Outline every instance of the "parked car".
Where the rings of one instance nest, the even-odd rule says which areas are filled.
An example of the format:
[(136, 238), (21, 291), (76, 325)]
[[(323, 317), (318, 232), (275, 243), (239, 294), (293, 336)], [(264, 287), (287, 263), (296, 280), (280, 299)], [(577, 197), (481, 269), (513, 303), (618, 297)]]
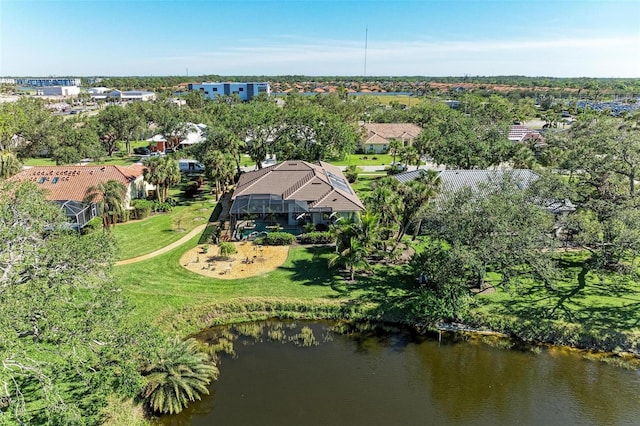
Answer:
[(186, 173), (201, 173), (205, 171), (205, 166), (193, 159), (182, 159), (178, 161), (180, 171)]
[(392, 162), (389, 167), (394, 170), (402, 172), (407, 171), (408, 168), (406, 164), (399, 162)]
[(134, 148), (133, 152), (135, 153), (133, 154), (144, 155), (149, 155), (150, 153), (150, 151), (148, 147), (137, 147), (139, 148)]

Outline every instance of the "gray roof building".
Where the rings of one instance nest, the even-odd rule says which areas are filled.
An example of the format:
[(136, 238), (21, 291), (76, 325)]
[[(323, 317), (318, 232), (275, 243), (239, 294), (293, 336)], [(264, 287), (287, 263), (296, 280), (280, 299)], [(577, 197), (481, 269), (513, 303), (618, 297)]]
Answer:
[[(500, 185), (508, 176), (519, 189), (527, 189), (536, 181), (541, 177), (532, 170), (524, 169), (497, 169), (495, 170), (443, 170), (438, 173), (441, 183), (440, 197), (445, 197), (449, 194), (452, 194), (464, 188), (471, 188), (471, 190), (478, 192), (483, 188)], [(554, 214), (559, 213), (567, 212), (575, 210), (575, 206), (568, 200), (561, 201), (557, 200), (541, 200), (540, 203), (545, 209)], [(409, 171), (394, 175), (395, 178), (403, 184), (418, 178), (427, 171), (421, 169)]]

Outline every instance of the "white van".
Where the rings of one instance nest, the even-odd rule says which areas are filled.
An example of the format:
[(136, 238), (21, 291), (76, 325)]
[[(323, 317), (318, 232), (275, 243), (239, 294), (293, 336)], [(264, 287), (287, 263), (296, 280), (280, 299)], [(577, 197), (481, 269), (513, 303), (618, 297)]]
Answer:
[(205, 171), (205, 166), (193, 159), (178, 159), (179, 167), (180, 171), (186, 173), (201, 173)]

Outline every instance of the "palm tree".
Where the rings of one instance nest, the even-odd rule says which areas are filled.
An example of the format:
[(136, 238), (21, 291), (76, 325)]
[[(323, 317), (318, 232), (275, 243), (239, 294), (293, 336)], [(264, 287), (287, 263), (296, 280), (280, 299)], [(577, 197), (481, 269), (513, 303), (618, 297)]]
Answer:
[(328, 264), (331, 268), (337, 265), (342, 265), (349, 270), (350, 280), (354, 282), (356, 270), (369, 268), (368, 256), (369, 254), (368, 250), (357, 238), (352, 236), (349, 241), (346, 247), (330, 256)]
[(181, 176), (178, 162), (174, 159), (169, 157), (152, 157), (145, 162), (146, 167), (143, 172), (144, 179), (149, 183), (156, 187), (156, 196), (159, 202), (165, 202), (168, 197), (168, 191), (170, 187), (180, 182)]
[(221, 183), (224, 188), (223, 194), (226, 190), (227, 183), (232, 180), (235, 173), (235, 168), (233, 156), (216, 150), (208, 151), (203, 159), (206, 170), (206, 175), (209, 180), (215, 182), (216, 202), (220, 193)]
[(90, 204), (97, 203), (98, 209), (102, 216), (104, 228), (108, 229), (117, 223), (119, 217), (124, 216), (125, 206), (125, 200), (127, 188), (124, 184), (115, 180), (109, 180), (88, 188), (85, 194), (84, 203)]
[(400, 198), (397, 189), (399, 183), (394, 177), (385, 177), (375, 182), (370, 193), (366, 194), (365, 202), (367, 206), (367, 211), (371, 212), (379, 216), (380, 224), (385, 227), (390, 227), (397, 222), (397, 218), (400, 208)]
[(217, 377), (218, 370), (209, 360), (207, 354), (197, 351), (197, 342), (193, 339), (183, 341), (177, 338), (167, 341), (158, 348), (152, 358), (143, 369), (143, 375), (146, 379), (147, 383), (142, 392), (142, 396), (148, 408), (155, 412), (173, 414), (181, 412), (190, 402), (201, 399), (200, 394), (209, 394), (208, 386), (211, 381)]
[(424, 210), (428, 206), (428, 202), (437, 195), (441, 182), (437, 172), (429, 170), (417, 179), (399, 187), (399, 193), (402, 199), (402, 213), (400, 217), (399, 230), (396, 240), (396, 247), (406, 233), (411, 223), (418, 222)]
[(396, 157), (403, 146), (401, 141), (397, 139), (393, 138), (389, 140), (389, 146), (388, 151), (392, 156), (392, 162), (395, 163), (396, 159)]

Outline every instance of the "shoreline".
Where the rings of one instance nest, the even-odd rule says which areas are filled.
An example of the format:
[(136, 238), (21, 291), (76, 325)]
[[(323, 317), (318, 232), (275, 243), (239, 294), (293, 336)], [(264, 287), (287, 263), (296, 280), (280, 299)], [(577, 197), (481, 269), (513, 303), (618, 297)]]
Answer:
[[(354, 306), (339, 302), (282, 298), (241, 298), (230, 302), (216, 303), (187, 308), (168, 318), (162, 314), (164, 321), (159, 324), (163, 329), (169, 324), (169, 329), (185, 338), (196, 334), (210, 327), (231, 324), (272, 319), (315, 320), (331, 320), (351, 322), (366, 321), (385, 323), (413, 328), (418, 332), (425, 335), (432, 333), (449, 333), (466, 334), (481, 337), (491, 336), (501, 339), (506, 339), (516, 344), (559, 348), (578, 351), (604, 358), (625, 358), (636, 368), (640, 368), (640, 353), (632, 347), (617, 346), (611, 348), (611, 342), (598, 340), (600, 336), (592, 330), (574, 330), (583, 340), (587, 340), (592, 344), (570, 344), (569, 340), (551, 339), (555, 335), (561, 335), (566, 325), (547, 326), (537, 330), (523, 327), (519, 330), (509, 330), (509, 326), (499, 330), (484, 326), (480, 323), (449, 322), (443, 321), (433, 324), (422, 323), (416, 318), (401, 318), (373, 313), (375, 305), (360, 305)], [(616, 332), (621, 336), (627, 337), (632, 345), (633, 337), (621, 332)], [(541, 331), (552, 332), (546, 335)]]

